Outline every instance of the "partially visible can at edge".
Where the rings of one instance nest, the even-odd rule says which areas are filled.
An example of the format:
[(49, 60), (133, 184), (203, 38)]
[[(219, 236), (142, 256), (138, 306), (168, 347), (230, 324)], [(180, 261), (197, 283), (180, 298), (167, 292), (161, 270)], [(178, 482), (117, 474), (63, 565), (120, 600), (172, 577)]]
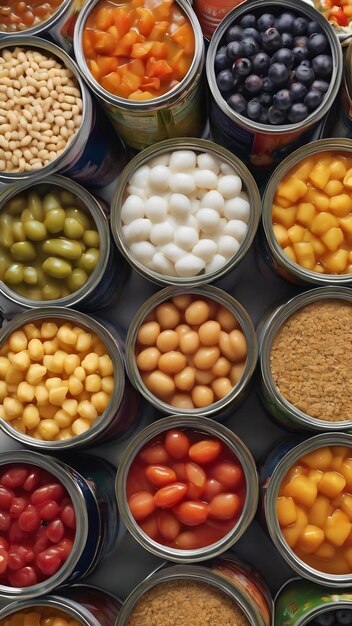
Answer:
[(180, 83), (170, 91), (152, 100), (144, 101), (135, 101), (116, 96), (104, 89), (94, 78), (88, 67), (83, 50), (82, 35), (89, 14), (99, 0), (89, 0), (79, 15), (74, 34), (74, 50), (79, 68), (85, 80), (104, 107), (117, 131), (123, 140), (129, 147), (140, 150), (162, 140), (175, 137), (192, 136), (200, 136), (204, 129), (206, 121), (206, 112), (203, 73), (204, 59), (204, 45), (202, 32), (199, 23), (191, 6), (187, 0), (175, 0), (189, 19), (195, 36), (195, 54), (189, 71)]
[(20, 588), (0, 584), (0, 598), (7, 599), (23, 599), (36, 598), (49, 592), (59, 585), (75, 583), (91, 573), (106, 555), (111, 552), (117, 542), (124, 532), (123, 527), (120, 523), (114, 495), (114, 483), (116, 470), (110, 463), (100, 458), (92, 456), (85, 456), (77, 453), (73, 456), (63, 456), (58, 459), (30, 451), (16, 450), (1, 454), (0, 466), (17, 463), (33, 465), (44, 469), (54, 475), (67, 490), (72, 501), (76, 516), (76, 533), (72, 549), (66, 561), (56, 573), (44, 581), (28, 587)]
[(49, 595), (30, 600), (18, 600), (14, 603), (10, 603), (0, 611), (0, 622), (10, 620), (20, 613), (52, 609), (53, 613), (57, 611), (67, 617), (67, 621), (74, 619), (84, 626), (114, 626), (117, 617), (123, 603), (113, 595), (95, 586), (81, 584), (77, 584), (66, 588), (60, 588), (55, 590), (55, 595)]
[[(209, 109), (210, 124), (212, 136), (214, 140), (241, 157), (243, 161), (253, 168), (262, 169), (272, 167), (298, 146), (305, 144), (310, 140), (319, 121), (329, 112), (338, 92), (342, 76), (343, 60), (341, 47), (338, 37), (322, 14), (302, 0), (287, 0), (284, 8), (292, 10), (319, 23), (330, 45), (333, 62), (333, 71), (329, 89), (321, 105), (303, 121), (293, 125), (264, 125), (248, 119), (238, 114), (230, 108), (221, 94), (217, 86), (214, 66), (215, 55), (226, 30), (234, 21), (238, 21), (243, 14), (256, 11), (261, 8), (263, 4), (262, 0), (247, 0), (231, 11), (222, 21), (217, 28), (211, 40), (206, 59), (206, 71), (208, 84), (210, 92)], [(270, 0), (265, 5), (265, 11), (274, 12), (282, 7), (282, 0)]]
[(14, 184), (5, 186), (0, 192), (0, 212), (6, 202), (16, 195), (28, 190), (32, 190), (39, 185), (57, 186), (69, 191), (80, 199), (87, 208), (88, 212), (95, 223), (100, 239), (100, 250), (99, 259), (96, 267), (86, 282), (81, 288), (69, 295), (58, 299), (48, 301), (26, 298), (8, 287), (4, 282), (0, 281), (0, 294), (6, 298), (5, 313), (19, 312), (24, 309), (51, 306), (76, 307), (88, 311), (102, 309), (112, 304), (117, 299), (126, 283), (130, 270), (128, 264), (112, 243), (111, 238), (108, 219), (100, 201), (78, 184), (65, 177), (56, 175), (52, 176), (37, 178), (33, 181), (28, 179)]
[(339, 106), (337, 112), (337, 120), (332, 132), (332, 136), (337, 137), (352, 138), (352, 77), (352, 41), (348, 46), (344, 54), (344, 64), (343, 75), (339, 98)]
[(273, 626), (308, 626), (311, 621), (323, 614), (330, 611), (347, 609), (352, 611), (352, 589), (330, 589), (299, 578), (295, 578), (284, 584), (275, 597), (274, 606), (275, 605)]
[(234, 8), (244, 0), (234, 0), (230, 1), (226, 0), (194, 0), (193, 7), (201, 26), (204, 37), (209, 42), (215, 30), (224, 17)]
[(77, 65), (64, 50), (52, 43), (41, 38), (23, 34), (3, 37), (0, 41), (0, 54), (3, 49), (18, 47), (39, 49), (43, 54), (56, 57), (72, 72), (78, 84), (83, 102), (82, 119), (81, 125), (62, 153), (47, 165), (38, 170), (33, 170), (26, 172), (8, 172), (0, 171), (0, 183), (8, 183), (20, 181), (26, 181), (31, 182), (41, 180), (44, 176), (55, 173), (60, 173), (70, 177), (85, 185), (102, 187), (111, 183), (120, 172), (125, 164), (127, 159), (124, 147), (103, 113), (96, 105), (79, 73)]

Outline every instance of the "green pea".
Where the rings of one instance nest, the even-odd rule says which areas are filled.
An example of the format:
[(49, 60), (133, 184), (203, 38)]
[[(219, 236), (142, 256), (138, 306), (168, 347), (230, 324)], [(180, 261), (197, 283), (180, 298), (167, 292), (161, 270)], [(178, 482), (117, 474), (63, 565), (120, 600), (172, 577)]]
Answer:
[(44, 224), (47, 230), (51, 234), (56, 234), (62, 231), (64, 227), (65, 219), (66, 215), (64, 209), (60, 208), (56, 208), (47, 212), (46, 217), (44, 221)]
[(14, 240), (18, 242), (19, 241), (24, 241), (27, 239), (22, 221), (15, 221), (13, 224), (12, 228), (13, 232)]
[(61, 296), (61, 288), (57, 283), (53, 282), (49, 282), (43, 287), (42, 292), (42, 298), (45, 300), (50, 300), (59, 299)]
[(27, 208), (23, 210), (21, 216), (21, 221), (24, 223), (28, 221), (34, 220), (34, 216), (30, 209)]
[(30, 266), (28, 266), (24, 268), (24, 277), (23, 279), (26, 284), (32, 285), (36, 285), (37, 283), (37, 272), (35, 268)]
[(97, 231), (93, 230), (86, 230), (83, 235), (83, 242), (89, 247), (95, 248), (99, 248), (100, 243), (100, 239), (99, 234)]
[(91, 224), (89, 219), (87, 215), (82, 211), (76, 208), (70, 208), (66, 209), (66, 218), (73, 218), (75, 219), (82, 224), (84, 230), (91, 229)]
[(34, 247), (32, 243), (28, 241), (18, 242), (14, 243), (11, 247), (11, 253), (15, 261), (31, 261), (35, 259), (37, 255)]
[(78, 242), (62, 238), (55, 239), (49, 239), (43, 243), (43, 251), (47, 254), (57, 256), (61, 256), (68, 259), (73, 260), (79, 259), (82, 253), (81, 248)]
[(68, 277), (66, 281), (66, 284), (70, 292), (72, 293), (76, 291), (82, 287), (86, 282), (88, 278), (88, 274), (84, 270), (80, 268), (75, 268), (72, 272)]
[(43, 241), (47, 236), (47, 231), (44, 224), (37, 220), (32, 220), (24, 222), (24, 230), (26, 235), (30, 240), (37, 241)]
[(21, 195), (17, 195), (9, 200), (5, 205), (4, 207), (4, 211), (12, 215), (17, 215), (19, 214), (26, 208), (27, 204), (25, 196)]
[(43, 262), (42, 267), (43, 271), (50, 276), (61, 279), (67, 277), (71, 273), (72, 269), (71, 264), (64, 260), (53, 256), (50, 256)]
[(35, 269), (36, 269), (37, 277), (37, 285), (41, 287), (43, 287), (47, 282), (47, 277), (45, 273), (43, 272), (42, 267), (38, 265)]
[(36, 193), (35, 192), (31, 192), (28, 196), (28, 208), (31, 212), (35, 220), (42, 221), (44, 218), (44, 213), (40, 196)]
[(53, 192), (48, 194), (44, 197), (42, 203), (45, 214), (53, 209), (61, 208), (61, 205), (59, 196), (57, 193)]
[[(44, 300), (43, 293), (42, 295), (42, 290), (38, 287), (28, 287), (28, 285), (25, 285), (24, 290), (26, 292), (21, 294), (32, 300), (36, 300), (39, 301)], [(18, 288), (15, 289), (20, 293), (20, 292)]]
[(88, 248), (82, 255), (77, 264), (79, 268), (83, 269), (90, 274), (95, 268), (98, 262), (99, 258), (99, 251), (95, 248)]
[(23, 282), (24, 269), (22, 264), (11, 264), (8, 268), (4, 276), (4, 281), (6, 284), (13, 285), (17, 285)]
[(60, 199), (62, 206), (68, 207), (69, 205), (74, 206), (77, 201), (76, 197), (70, 192), (66, 190), (62, 190), (60, 194)]
[(11, 263), (11, 259), (6, 255), (6, 253), (0, 251), (0, 280), (4, 280), (3, 279), (7, 270)]
[(84, 228), (81, 222), (74, 218), (67, 218), (65, 219), (64, 230), (64, 234), (68, 237), (72, 239), (81, 239), (83, 235), (84, 231)]
[(3, 213), (0, 217), (0, 246), (7, 248), (11, 247), (14, 241), (12, 226), (13, 222), (13, 218), (10, 216)]

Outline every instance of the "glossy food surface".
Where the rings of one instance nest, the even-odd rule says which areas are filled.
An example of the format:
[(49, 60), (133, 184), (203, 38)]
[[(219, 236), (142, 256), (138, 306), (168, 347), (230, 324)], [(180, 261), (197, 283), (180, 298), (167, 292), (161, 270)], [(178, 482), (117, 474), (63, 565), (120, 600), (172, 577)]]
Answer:
[(81, 626), (81, 622), (74, 619), (68, 614), (53, 607), (37, 606), (33, 606), (25, 610), (15, 612), (0, 620), (0, 626)]
[(6, 5), (0, 6), (0, 30), (9, 33), (15, 33), (20, 31), (24, 31), (40, 24), (46, 21), (55, 13), (62, 3), (62, 0), (31, 0), (27, 1), (21, 0), (7, 0)]

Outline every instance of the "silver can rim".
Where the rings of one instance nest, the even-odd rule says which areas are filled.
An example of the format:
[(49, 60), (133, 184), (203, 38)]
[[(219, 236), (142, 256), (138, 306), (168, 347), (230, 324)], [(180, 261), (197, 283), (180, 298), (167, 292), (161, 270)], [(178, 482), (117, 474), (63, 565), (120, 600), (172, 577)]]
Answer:
[(273, 379), (270, 366), (270, 355), (273, 342), (278, 332), (284, 325), (289, 318), (300, 310), (313, 303), (326, 300), (339, 300), (346, 301), (352, 304), (352, 293), (351, 289), (344, 287), (327, 286), (315, 288), (295, 296), (277, 308), (264, 324), (259, 349), (259, 361), (261, 372), (262, 381), (269, 396), (279, 407), (294, 423), (306, 428), (317, 431), (333, 431), (350, 429), (352, 424), (352, 419), (332, 422), (315, 418), (303, 412), (288, 401), (279, 391)]
[(105, 89), (96, 81), (88, 67), (83, 50), (82, 36), (86, 21), (90, 13), (99, 0), (89, 0), (82, 9), (78, 17), (74, 30), (73, 47), (79, 70), (93, 92), (111, 107), (117, 107), (129, 111), (133, 110), (135, 113), (158, 109), (167, 106), (176, 99), (188, 88), (196, 76), (204, 60), (204, 48), (203, 35), (199, 23), (191, 6), (188, 0), (176, 0), (176, 2), (181, 8), (188, 18), (193, 29), (195, 40), (195, 53), (190, 67), (185, 77), (173, 88), (164, 94), (151, 100), (141, 101), (134, 101), (114, 95)]
[(88, 516), (84, 496), (81, 488), (71, 475), (72, 468), (68, 465), (57, 459), (36, 452), (25, 450), (15, 450), (1, 454), (0, 466), (5, 465), (12, 465), (16, 462), (43, 468), (55, 476), (67, 490), (69, 494), (76, 513), (76, 531), (73, 546), (67, 559), (57, 573), (43, 581), (29, 587), (11, 587), (4, 585), (0, 585), (0, 597), (9, 599), (20, 598), (24, 600), (38, 597), (51, 591), (62, 583), (70, 576), (79, 560), (85, 547), (88, 534)]
[(156, 586), (163, 583), (180, 580), (183, 581), (189, 580), (211, 585), (231, 598), (242, 610), (252, 626), (260, 626), (262, 623), (259, 614), (255, 609), (254, 605), (241, 590), (236, 587), (227, 579), (208, 568), (203, 566), (187, 565), (172, 565), (152, 574), (138, 585), (127, 598), (117, 619), (115, 626), (127, 626), (129, 617), (136, 604), (144, 594)]
[(93, 114), (91, 96), (79, 72), (76, 62), (61, 48), (55, 44), (40, 37), (25, 35), (10, 35), (0, 39), (0, 51), (6, 48), (22, 47), (27, 48), (35, 48), (41, 51), (49, 53), (60, 60), (67, 69), (71, 70), (81, 93), (82, 103), (82, 115), (81, 124), (61, 154), (47, 165), (38, 170), (32, 170), (28, 172), (16, 172), (16, 173), (0, 171), (0, 182), (7, 183), (26, 180), (30, 182), (43, 179), (41, 177), (57, 172), (73, 147), (78, 143), (85, 123), (90, 122)]
[[(256, 132), (273, 135), (292, 133), (309, 129), (312, 125), (320, 120), (330, 109), (333, 101), (337, 95), (342, 76), (343, 60), (341, 45), (337, 35), (324, 16), (316, 9), (302, 0), (287, 0), (285, 4), (286, 8), (294, 10), (315, 21), (321, 26), (329, 42), (333, 64), (333, 71), (330, 81), (329, 89), (321, 105), (303, 121), (295, 124), (290, 124), (273, 126), (252, 121), (232, 110), (221, 95), (216, 82), (214, 67), (215, 56), (222, 38), (227, 28), (243, 14), (256, 9), (262, 8), (262, 0), (249, 0), (244, 4), (243, 2), (233, 9), (227, 14), (217, 27), (212, 36), (206, 59), (206, 72), (208, 84), (215, 102), (226, 116), (234, 123), (239, 125), (251, 133)], [(282, 0), (268, 0), (265, 7), (268, 11), (270, 6), (282, 7)]]
[(60, 19), (65, 13), (67, 9), (71, 4), (72, 0), (64, 0), (61, 4), (51, 16), (44, 21), (23, 31), (16, 31), (16, 33), (9, 33), (6, 31), (0, 30), (0, 38), (14, 35), (25, 36), (37, 35), (45, 32), (51, 29)]
[(166, 287), (152, 296), (142, 305), (130, 324), (126, 339), (126, 368), (128, 377), (136, 389), (157, 409), (166, 414), (174, 413), (175, 407), (164, 402), (149, 391), (142, 379), (136, 363), (135, 352), (135, 346), (139, 329), (145, 318), (156, 306), (173, 297), (180, 295), (198, 295), (212, 299), (233, 313), (238, 321), (247, 343), (247, 355), (245, 368), (240, 379), (227, 396), (205, 407), (189, 409), (177, 408), (178, 414), (191, 416), (198, 415), (200, 411), (204, 417), (214, 417), (234, 402), (239, 397), (248, 385), (256, 367), (258, 356), (258, 348), (255, 330), (250, 317), (245, 308), (229, 294), (211, 285), (203, 285), (190, 288), (178, 287)]
[[(226, 427), (200, 415), (189, 417), (182, 415), (174, 414), (153, 423), (144, 429), (133, 439), (124, 452), (119, 466), (115, 484), (115, 492), (119, 510), (123, 521), (128, 530), (137, 541), (147, 550), (158, 557), (180, 563), (193, 563), (203, 561), (218, 556), (237, 542), (246, 530), (253, 519), (257, 508), (259, 493), (258, 479), (255, 462), (249, 450), (240, 438)], [(130, 467), (140, 449), (154, 437), (172, 428), (190, 429), (214, 436), (227, 446), (239, 461), (244, 472), (246, 481), (246, 498), (241, 514), (234, 527), (226, 535), (216, 542), (205, 547), (191, 550), (183, 550), (168, 547), (156, 542), (143, 532), (132, 516), (127, 503), (126, 492), (126, 482)]]
[(8, 605), (0, 611), (0, 620), (11, 618), (12, 615), (15, 615), (21, 611), (28, 609), (32, 610), (36, 608), (50, 608), (60, 611), (71, 618), (78, 620), (81, 626), (100, 626), (100, 624), (93, 614), (80, 604), (73, 600), (65, 598), (59, 595), (59, 590), (56, 590), (55, 595), (50, 595), (43, 597), (34, 598), (30, 600), (18, 600), (15, 602)]
[[(119, 178), (111, 205), (111, 229), (114, 240), (120, 251), (135, 270), (144, 277), (160, 285), (179, 285), (190, 286), (209, 283), (222, 277), (238, 266), (248, 251), (254, 239), (258, 227), (261, 210), (261, 201), (259, 191), (254, 178), (244, 163), (237, 157), (226, 149), (211, 141), (203, 139), (182, 137), (174, 139), (165, 140), (145, 149), (133, 158), (125, 167)], [(121, 214), (125, 191), (129, 180), (137, 168), (148, 163), (152, 159), (167, 152), (185, 149), (199, 152), (204, 151), (212, 155), (225, 160), (230, 165), (235, 168), (243, 183), (249, 198), (249, 203), (251, 207), (247, 233), (237, 253), (221, 268), (213, 272), (186, 278), (164, 275), (148, 268), (134, 257), (125, 241), (122, 233)]]
[(298, 460), (303, 455), (319, 448), (332, 445), (340, 445), (352, 448), (352, 434), (333, 432), (329, 433), (318, 434), (298, 444), (288, 452), (284, 456), (277, 464), (270, 478), (264, 497), (264, 510), (267, 527), (272, 541), (277, 549), (292, 569), (302, 577), (325, 586), (334, 588), (339, 587), (347, 587), (351, 585), (352, 579), (352, 574), (336, 575), (317, 570), (311, 567), (297, 557), (293, 550), (290, 549), (283, 536), (276, 515), (276, 501), (281, 483), (285, 475), (294, 462)]
[(85, 432), (70, 439), (61, 441), (46, 441), (33, 438), (15, 429), (10, 423), (0, 418), (0, 429), (8, 435), (25, 446), (49, 453), (77, 448), (93, 443), (95, 438), (99, 437), (113, 420), (121, 404), (125, 388), (125, 377), (124, 364), (120, 349), (114, 337), (104, 325), (95, 319), (79, 311), (57, 307), (47, 307), (23, 312), (16, 316), (0, 330), (0, 346), (6, 339), (10, 333), (20, 328), (25, 324), (43, 320), (53, 319), (63, 321), (71, 321), (97, 334), (103, 342), (113, 362), (114, 375), (114, 390), (107, 407), (92, 426)]
[(262, 199), (262, 224), (265, 236), (266, 242), (275, 261), (289, 273), (299, 280), (309, 284), (318, 285), (337, 285), (342, 286), (351, 284), (352, 280), (352, 274), (320, 274), (304, 268), (300, 265), (292, 261), (283, 251), (274, 234), (271, 214), (275, 192), (278, 185), (291, 168), (298, 164), (303, 159), (321, 152), (328, 151), (352, 152), (352, 139), (340, 138), (331, 138), (327, 139), (321, 139), (307, 144), (297, 149), (291, 154), (275, 169), (266, 186)]
[(18, 194), (35, 187), (47, 184), (57, 186), (74, 194), (85, 204), (88, 213), (94, 222), (99, 234), (100, 240), (99, 257), (97, 265), (86, 281), (83, 286), (68, 296), (54, 300), (34, 300), (24, 297), (12, 290), (2, 281), (0, 281), (0, 292), (8, 299), (22, 307), (29, 308), (52, 306), (59, 305), (65, 307), (75, 306), (90, 295), (98, 285), (106, 269), (108, 263), (111, 247), (109, 226), (107, 218), (101, 206), (94, 196), (82, 186), (70, 179), (60, 175), (46, 176), (39, 180), (26, 180), (7, 185), (5, 189), (0, 192), (0, 215), (2, 210), (3, 204)]

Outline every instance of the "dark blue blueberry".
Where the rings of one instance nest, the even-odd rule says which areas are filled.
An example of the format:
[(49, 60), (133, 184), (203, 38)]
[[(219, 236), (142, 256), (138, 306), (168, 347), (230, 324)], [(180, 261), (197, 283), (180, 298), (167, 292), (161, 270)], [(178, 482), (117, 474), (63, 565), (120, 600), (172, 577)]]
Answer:
[(312, 68), (301, 64), (295, 69), (297, 80), (307, 86), (311, 85), (315, 78), (314, 72)]
[(290, 33), (285, 32), (281, 34), (282, 38), (282, 45), (283, 47), (292, 49), (294, 46), (294, 39), (292, 34)]
[(261, 44), (261, 35), (256, 28), (245, 28), (243, 31), (243, 38), (251, 37), (252, 38), (260, 44)]
[(240, 24), (242, 28), (256, 28), (257, 23), (256, 18), (253, 14), (246, 14), (240, 19)]
[(330, 612), (325, 612), (319, 615), (315, 618), (316, 623), (320, 626), (331, 626), (333, 625), (335, 620), (335, 616), (333, 611), (328, 611)]
[(323, 34), (319, 33), (314, 33), (309, 39), (307, 45), (308, 50), (311, 55), (315, 56), (324, 52), (328, 46), (328, 43), (326, 38)]
[(262, 76), (267, 73), (268, 69), (270, 66), (270, 57), (264, 52), (260, 52), (254, 56), (252, 60), (253, 68), (253, 73), (257, 74), (260, 76)]
[(312, 83), (311, 88), (312, 89), (316, 90), (314, 91), (319, 91), (323, 93), (325, 93), (328, 91), (329, 87), (330, 86), (328, 82), (321, 80), (316, 80)]
[(308, 113), (308, 109), (306, 105), (300, 102), (298, 102), (293, 104), (287, 115), (289, 121), (293, 124), (294, 124), (298, 123), (302, 121), (307, 117)]
[(262, 108), (261, 116), (260, 117), (258, 121), (262, 124), (268, 124), (268, 113), (267, 109)]
[(289, 72), (285, 65), (281, 63), (273, 63), (269, 69), (268, 76), (272, 82), (274, 86), (280, 86), (285, 84), (288, 80), (289, 76)]
[(254, 121), (259, 120), (262, 111), (262, 107), (258, 99), (256, 98), (249, 101), (247, 107), (247, 116)]
[(312, 65), (310, 60), (308, 59), (306, 59), (301, 61), (300, 65), (304, 67), (309, 67), (309, 69)]
[(277, 108), (277, 107), (273, 105), (269, 108), (268, 113), (268, 119), (271, 124), (276, 125), (283, 124), (285, 120), (286, 115), (285, 112)]
[(308, 91), (306, 86), (299, 82), (295, 82), (291, 84), (290, 89), (292, 101), (295, 102), (304, 100), (305, 97)]
[(289, 33), (291, 32), (295, 18), (295, 15), (289, 12), (284, 12), (276, 18), (275, 22), (275, 26), (280, 33), (288, 32)]
[(293, 21), (292, 32), (293, 34), (298, 36), (301, 35), (305, 35), (307, 31), (308, 23), (309, 23), (308, 19), (302, 16), (295, 18), (294, 23)]
[(263, 83), (261, 78), (257, 75), (251, 74), (246, 79), (244, 85), (247, 92), (252, 95), (256, 95), (260, 93), (262, 90)]
[(308, 108), (308, 109), (313, 110), (315, 110), (322, 102), (324, 98), (324, 94), (318, 91), (313, 90), (309, 90), (304, 100), (304, 102)]
[(232, 95), (228, 98), (227, 103), (234, 111), (240, 114), (244, 114), (246, 112), (247, 108), (247, 101), (241, 94), (237, 93)]
[(326, 54), (320, 54), (314, 58), (312, 62), (312, 66), (316, 76), (321, 77), (330, 77), (332, 71), (333, 65), (331, 56)]
[(273, 83), (272, 82), (269, 77), (264, 77), (262, 83), (262, 87), (263, 91), (267, 93), (271, 93), (273, 91), (274, 87)]
[(274, 26), (275, 20), (275, 16), (269, 13), (264, 13), (258, 18), (257, 23), (258, 30), (263, 32), (264, 31), (273, 26)]
[(265, 107), (269, 107), (272, 104), (273, 98), (271, 94), (266, 92), (262, 92), (259, 98), (260, 103)]
[(294, 61), (294, 55), (293, 51), (287, 48), (282, 48), (278, 50), (277, 50), (272, 57), (272, 62), (282, 63), (284, 65), (288, 68), (290, 69), (293, 67)]
[(225, 37), (226, 43), (228, 43), (232, 41), (240, 41), (242, 38), (243, 33), (243, 29), (238, 25), (234, 25), (229, 28), (226, 32)]
[(256, 40), (252, 37), (244, 37), (240, 43), (241, 56), (251, 57), (252, 56), (258, 53), (260, 50), (259, 46)]
[(235, 61), (232, 67), (232, 71), (235, 77), (245, 78), (246, 77), (251, 73), (252, 69), (252, 63), (249, 58), (243, 57), (241, 57)]
[(214, 64), (216, 74), (222, 70), (227, 69), (230, 67), (230, 63), (231, 63), (226, 53), (226, 47), (222, 47), (224, 48), (219, 49), (217, 53), (216, 54)]
[(307, 35), (311, 35), (315, 33), (321, 33), (322, 29), (321, 26), (315, 21), (313, 20), (309, 22), (307, 29)]
[(282, 38), (280, 32), (275, 28), (271, 27), (265, 31), (262, 35), (262, 43), (263, 49), (267, 52), (274, 52), (279, 49), (282, 45)]
[(230, 91), (233, 89), (234, 85), (234, 78), (231, 71), (227, 69), (221, 71), (219, 71), (221, 72), (217, 75), (216, 80), (218, 87), (221, 93), (225, 93)]
[(296, 80), (296, 74), (295, 70), (290, 70), (289, 73), (288, 83), (290, 87)]
[(291, 107), (292, 103), (292, 97), (290, 91), (287, 89), (282, 89), (277, 92), (273, 97), (273, 104), (279, 109), (283, 111), (286, 111)]
[(339, 609), (341, 610), (337, 610), (335, 614), (336, 620), (341, 626), (349, 626), (352, 622), (352, 610), (350, 609)]
[(302, 61), (307, 59), (309, 55), (308, 50), (307, 48), (299, 47), (295, 47), (294, 49), (293, 47), (294, 63), (299, 65)]
[(294, 38), (294, 47), (300, 47), (307, 48), (308, 40), (309, 40), (308, 37), (304, 36), (299, 36)]
[(241, 56), (241, 43), (237, 41), (232, 41), (227, 44), (226, 49), (226, 53), (230, 61), (234, 61)]

